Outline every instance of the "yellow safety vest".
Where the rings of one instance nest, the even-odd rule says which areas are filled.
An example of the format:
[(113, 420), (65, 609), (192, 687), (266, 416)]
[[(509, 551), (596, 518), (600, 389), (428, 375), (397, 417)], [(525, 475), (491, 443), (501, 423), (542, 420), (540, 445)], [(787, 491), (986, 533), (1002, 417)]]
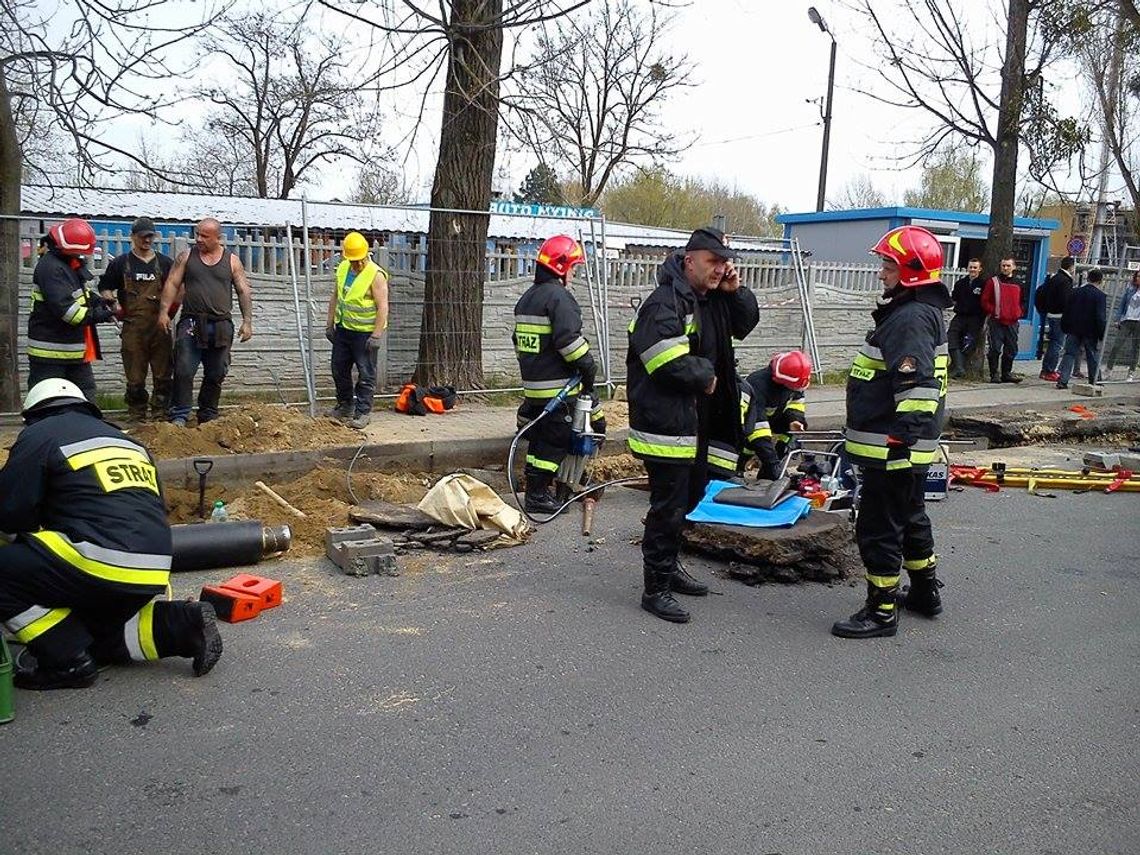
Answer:
[(337, 304), (334, 323), (348, 330), (360, 332), (372, 332), (375, 326), (377, 308), (372, 295), (372, 284), (378, 273), (387, 278), (387, 272), (370, 260), (356, 276), (346, 292), (345, 285), (351, 268), (348, 259), (339, 264), (336, 272), (337, 292)]

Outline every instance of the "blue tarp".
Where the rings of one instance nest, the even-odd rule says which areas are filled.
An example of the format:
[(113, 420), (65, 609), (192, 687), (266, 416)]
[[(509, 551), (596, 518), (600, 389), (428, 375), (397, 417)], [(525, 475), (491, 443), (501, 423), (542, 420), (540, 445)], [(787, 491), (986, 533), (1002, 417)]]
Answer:
[(714, 480), (708, 484), (705, 495), (686, 519), (695, 522), (728, 524), (752, 527), (786, 527), (791, 526), (810, 512), (810, 500), (798, 496), (787, 499), (774, 508), (769, 510), (734, 506), (715, 502), (714, 497), (724, 489), (739, 486), (730, 482)]

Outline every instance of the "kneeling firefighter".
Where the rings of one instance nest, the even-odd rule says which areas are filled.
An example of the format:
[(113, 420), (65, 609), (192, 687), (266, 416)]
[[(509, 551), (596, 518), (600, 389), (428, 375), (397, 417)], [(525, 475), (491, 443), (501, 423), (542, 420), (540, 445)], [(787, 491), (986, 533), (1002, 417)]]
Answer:
[[(928, 466), (936, 459), (944, 419), (949, 360), (944, 310), (953, 303), (940, 277), (943, 254), (937, 238), (923, 227), (905, 226), (888, 231), (870, 251), (883, 261), (879, 276), (885, 290), (872, 316), (875, 324), (853, 362), (846, 388), (847, 418), (845, 448), (851, 462), (861, 468), (862, 479), (856, 537), (868, 584), (865, 606), (854, 615), (833, 625), (832, 633), (840, 637), (863, 638), (896, 635), (899, 603), (930, 618), (942, 611), (931, 524), (923, 503)], [(900, 572), (905, 567), (912, 581), (909, 590), (900, 597)]]
[(15, 672), (16, 687), (39, 690), (89, 687), (97, 678), (97, 666), (176, 656), (191, 658), (195, 676), (207, 673), (221, 657), (222, 645), (211, 604), (152, 600), (168, 587), (171, 562), (171, 532), (153, 458), (145, 448), (109, 423), (75, 384), (63, 379), (47, 379), (30, 388), (22, 412), (26, 424), (0, 473), (0, 525), (15, 534), (2, 535), (0, 550), (0, 621), (36, 658), (36, 667)]
[[(595, 362), (588, 342), (583, 336), (580, 306), (567, 289), (575, 266), (585, 261), (584, 252), (576, 241), (566, 235), (557, 235), (546, 240), (539, 249), (533, 285), (523, 294), (515, 306), (513, 339), (524, 389), (524, 400), (518, 411), (520, 425), (535, 420), (574, 376), (581, 378), (551, 413), (537, 422), (529, 433), (529, 443), (525, 469), (525, 509), (527, 513), (553, 514), (561, 506), (550, 488), (571, 447), (573, 415), (579, 396), (592, 394), (596, 372)], [(595, 403), (591, 411), (591, 421), (595, 432), (605, 433), (604, 419), (600, 403)]]
[(767, 366), (754, 372), (747, 377), (744, 385), (750, 396), (747, 406), (742, 394), (742, 410), (745, 420), (745, 454), (755, 454), (759, 464), (759, 478), (775, 479), (779, 473), (782, 457), (786, 452), (791, 439), (790, 432), (806, 430), (807, 424), (804, 391), (809, 387), (813, 368), (810, 358), (801, 351), (795, 350), (776, 354)]

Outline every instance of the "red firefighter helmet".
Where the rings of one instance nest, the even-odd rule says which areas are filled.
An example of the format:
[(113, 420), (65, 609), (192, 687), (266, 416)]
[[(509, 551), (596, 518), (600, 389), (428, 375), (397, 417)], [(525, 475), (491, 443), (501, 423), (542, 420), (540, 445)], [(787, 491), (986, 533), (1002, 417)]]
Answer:
[(49, 233), (57, 248), (66, 255), (75, 257), (82, 256), (90, 256), (94, 251), (96, 239), (94, 231), (87, 221), (79, 218), (70, 218), (50, 228)]
[(915, 287), (940, 282), (943, 254), (941, 245), (933, 234), (924, 228), (909, 225), (893, 229), (885, 234), (870, 251), (870, 253), (895, 261), (900, 269), (900, 286)]
[(809, 387), (813, 367), (810, 359), (804, 352), (796, 350), (776, 354), (770, 363), (773, 380), (784, 386), (797, 391), (802, 391)]
[(537, 257), (537, 263), (545, 267), (560, 276), (565, 276), (572, 270), (575, 265), (585, 261), (584, 253), (580, 245), (571, 237), (564, 235), (556, 235), (546, 240), (540, 248)]

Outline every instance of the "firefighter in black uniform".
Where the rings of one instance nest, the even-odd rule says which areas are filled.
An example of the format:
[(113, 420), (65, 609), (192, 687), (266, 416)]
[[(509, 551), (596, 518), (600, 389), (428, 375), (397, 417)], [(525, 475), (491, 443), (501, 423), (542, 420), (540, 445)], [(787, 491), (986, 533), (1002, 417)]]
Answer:
[(23, 414), (27, 427), (21, 432), (0, 475), (0, 524), (7, 533), (0, 548), (0, 621), (35, 657), (36, 667), (16, 671), (14, 685), (28, 689), (83, 688), (95, 682), (98, 665), (180, 656), (191, 658), (196, 677), (210, 671), (223, 651), (210, 603), (153, 601), (168, 588), (171, 562), (171, 533), (153, 459), (143, 446), (103, 420), (100, 412), (70, 380), (48, 379), (33, 387), (25, 400)]
[(28, 322), (27, 356), (29, 360), (28, 389), (46, 378), (66, 378), (79, 387), (89, 402), (95, 402), (96, 388), (91, 362), (102, 357), (95, 325), (113, 320), (114, 301), (107, 300), (86, 286), (93, 277), (85, 264), (95, 247), (95, 235), (90, 225), (82, 219), (73, 218), (51, 227), (45, 239), (47, 250), (41, 254), (33, 273), (32, 308)]
[(798, 350), (775, 354), (769, 365), (750, 374), (745, 381), (750, 395), (747, 407), (742, 399), (742, 410), (745, 415), (745, 454), (754, 454), (759, 462), (759, 478), (775, 479), (779, 472), (782, 457), (789, 445), (791, 432), (805, 430), (807, 426), (806, 407), (804, 392), (810, 384), (812, 369), (810, 358), (803, 352)]
[[(560, 506), (550, 489), (570, 446), (572, 414), (579, 394), (592, 394), (597, 369), (589, 344), (583, 336), (580, 307), (567, 289), (575, 266), (585, 261), (583, 250), (570, 236), (558, 235), (545, 240), (538, 252), (534, 283), (521, 297), (515, 306), (513, 339), (524, 388), (524, 400), (518, 411), (520, 426), (536, 418), (573, 376), (581, 378), (561, 403), (528, 432), (529, 443), (525, 471), (525, 509), (527, 513), (553, 514)], [(605, 433), (601, 406), (596, 403), (590, 416), (596, 431)]]
[(673, 593), (704, 596), (709, 588), (691, 577), (678, 561), (684, 517), (700, 500), (712, 470), (736, 471), (737, 450), (742, 446), (743, 432), (732, 339), (744, 339), (756, 325), (760, 316), (756, 298), (741, 282), (722, 231), (709, 227), (694, 231), (684, 250), (672, 254), (658, 270), (656, 290), (643, 302), (629, 328), (627, 370), (630, 411), (629, 445), (633, 454), (644, 462), (650, 481), (650, 503), (642, 545), (644, 581), (642, 608), (663, 619), (683, 624), (691, 617), (675, 600)]
[[(942, 611), (931, 524), (923, 504), (927, 469), (936, 460), (944, 417), (949, 361), (944, 310), (953, 304), (946, 288), (940, 281), (942, 250), (937, 238), (922, 227), (902, 226), (885, 234), (871, 251), (883, 260), (879, 278), (885, 287), (881, 304), (872, 314), (875, 325), (854, 360), (847, 383), (847, 421), (845, 447), (851, 462), (861, 468), (862, 478), (856, 536), (868, 583), (866, 604), (858, 613), (833, 625), (832, 633), (840, 637), (863, 638), (895, 635), (898, 623), (897, 604), (931, 617)], [(900, 595), (899, 584), (902, 568), (909, 572), (911, 587)]]

